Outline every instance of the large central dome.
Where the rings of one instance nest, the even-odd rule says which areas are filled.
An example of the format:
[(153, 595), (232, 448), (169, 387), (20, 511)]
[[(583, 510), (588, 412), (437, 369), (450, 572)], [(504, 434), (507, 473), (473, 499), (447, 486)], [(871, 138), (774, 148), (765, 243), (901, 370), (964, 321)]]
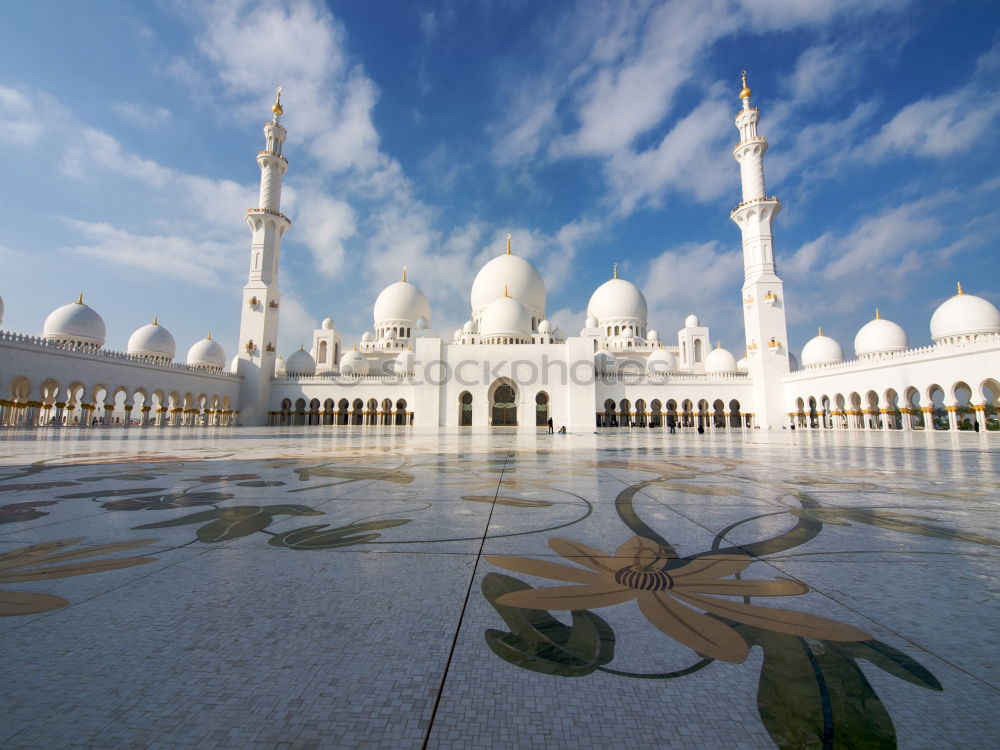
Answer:
[(521, 303), (537, 322), (545, 318), (546, 292), (545, 284), (535, 267), (526, 259), (508, 252), (489, 261), (478, 273), (472, 286), (471, 295), (471, 305), (474, 319), (478, 321), (487, 307), (495, 300), (507, 295)]
[(421, 317), (429, 322), (431, 318), (431, 310), (427, 299), (421, 290), (405, 279), (394, 283), (383, 290), (376, 299), (374, 306), (374, 320), (377, 327), (384, 323), (395, 322), (406, 322), (413, 326)]

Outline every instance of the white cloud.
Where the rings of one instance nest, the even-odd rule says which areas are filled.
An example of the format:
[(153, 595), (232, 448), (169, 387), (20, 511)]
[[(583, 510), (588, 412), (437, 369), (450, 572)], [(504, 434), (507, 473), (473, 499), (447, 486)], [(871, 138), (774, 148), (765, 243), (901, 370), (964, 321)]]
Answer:
[(759, 30), (786, 30), (802, 26), (817, 26), (831, 22), (838, 17), (847, 16), (861, 17), (875, 14), (885, 11), (897, 11), (910, 4), (910, 0), (838, 0), (834, 2), (827, 0), (735, 0), (738, 7), (749, 15), (751, 23)]
[(157, 163), (126, 152), (119, 141), (104, 131), (92, 128), (82, 128), (79, 138), (73, 139), (63, 155), (60, 167), (64, 175), (79, 179), (91, 179), (95, 169), (115, 172), (141, 181), (152, 187), (163, 188), (173, 171)]
[(9, 140), (14, 144), (27, 146), (37, 143), (46, 132), (58, 127), (57, 123), (67, 118), (65, 109), (49, 95), (35, 90), (10, 88), (0, 86), (0, 108), (4, 113), (5, 125), (4, 130)]
[(674, 125), (656, 146), (642, 152), (621, 152), (607, 162), (605, 172), (614, 203), (620, 212), (626, 214), (645, 203), (658, 205), (668, 189), (690, 194), (700, 201), (716, 200), (731, 190), (736, 172), (726, 146), (733, 139), (730, 109), (717, 91), (714, 97), (707, 99)]
[(312, 191), (305, 195), (298, 210), (296, 218), (296, 230), (299, 238), (311, 251), (315, 262), (317, 272), (329, 278), (335, 276), (343, 267), (345, 255), (344, 242), (355, 235), (357, 228), (357, 214), (350, 205), (318, 191)]
[[(703, 325), (711, 325), (714, 337), (726, 339), (729, 349), (738, 352), (744, 348), (739, 306), (720, 304), (719, 300), (736, 299), (742, 274), (742, 253), (740, 249), (729, 250), (715, 241), (701, 243), (685, 243), (665, 251), (651, 260), (640, 284), (649, 304), (649, 327), (658, 330), (664, 342), (673, 340), (672, 333), (682, 327), (685, 315), (694, 312), (701, 317)], [(709, 311), (714, 317), (710, 321), (706, 315)]]
[(980, 85), (971, 85), (941, 96), (925, 98), (904, 107), (884, 126), (865, 149), (874, 158), (884, 157), (892, 153), (936, 157), (944, 157), (971, 148), (987, 133), (992, 134), (992, 125), (1000, 114), (1000, 102), (995, 95), (984, 95)]
[(169, 278), (189, 284), (213, 287), (221, 286), (223, 281), (230, 282), (233, 269), (240, 267), (244, 246), (214, 241), (195, 241), (185, 236), (137, 234), (118, 228), (107, 222), (66, 221), (90, 243), (61, 248), (61, 252), (88, 255), (116, 265), (133, 267), (147, 271), (156, 279)]
[(312, 331), (318, 327), (318, 322), (314, 316), (299, 299), (293, 288), (286, 284), (282, 292), (278, 329), (278, 354), (286, 358), (302, 345), (308, 352), (311, 348), (312, 336)]
[(806, 49), (800, 56), (793, 70), (784, 82), (784, 87), (788, 93), (799, 105), (821, 99), (830, 99), (856, 75), (859, 61), (858, 50), (855, 46), (839, 48), (831, 43)]
[(170, 121), (172, 114), (169, 110), (161, 106), (146, 105), (130, 102), (116, 102), (111, 105), (113, 111), (126, 120), (135, 125), (148, 128), (160, 127)]
[(849, 230), (841, 234), (829, 231), (795, 249), (778, 270), (786, 282), (789, 295), (808, 294), (800, 301), (790, 301), (788, 306), (790, 323), (811, 319), (825, 325), (831, 314), (851, 314), (863, 307), (885, 306), (887, 302), (904, 298), (912, 287), (914, 275), (927, 268), (942, 268), (951, 256), (969, 244), (963, 241), (940, 247), (939, 240), (948, 235), (942, 210), (955, 200), (955, 194), (941, 193), (930, 197), (889, 208), (874, 214), (860, 217)]
[(635, 138), (660, 122), (670, 109), (677, 91), (692, 75), (704, 53), (712, 42), (735, 28), (736, 19), (725, 13), (724, 3), (712, 0), (701, 3), (667, 3), (656, 7), (646, 16), (642, 9), (634, 17), (642, 26), (635, 54), (613, 45), (612, 50), (623, 53), (621, 60), (603, 50), (603, 56), (612, 58), (607, 64), (600, 65), (575, 94), (577, 104), (575, 114), (580, 127), (552, 143), (551, 152), (555, 156), (578, 155), (612, 155), (631, 145)]

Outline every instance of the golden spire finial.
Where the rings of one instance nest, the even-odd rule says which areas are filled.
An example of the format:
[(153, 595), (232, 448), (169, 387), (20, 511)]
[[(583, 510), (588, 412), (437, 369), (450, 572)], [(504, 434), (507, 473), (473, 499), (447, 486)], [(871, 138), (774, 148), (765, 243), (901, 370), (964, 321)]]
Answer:
[(739, 98), (742, 100), (749, 98), (751, 95), (751, 89), (747, 85), (746, 77), (747, 75), (747, 71), (742, 69), (741, 74), (743, 87), (739, 94)]
[(206, 338), (208, 340), (212, 340), (211, 331), (208, 331)]
[(407, 266), (403, 264), (402, 271), (401, 281), (406, 282), (407, 280)]
[(823, 336), (823, 334), (821, 326), (819, 326), (818, 329), (818, 336)]
[(157, 314), (154, 314), (154, 317), (152, 323), (155, 326), (159, 325), (158, 324), (158, 318)]
[(961, 282), (957, 282), (957, 295), (963, 295), (964, 293), (962, 287)]
[(717, 340), (716, 349), (721, 349), (721, 341)]
[(304, 346), (301, 342), (300, 345), (300, 351), (304, 351)]
[(78, 299), (75, 304), (83, 304), (83, 292), (80, 292), (79, 295)]
[(875, 313), (875, 318), (876, 320), (881, 319), (880, 317), (880, 313), (879, 308), (876, 308)]
[(617, 268), (618, 264), (614, 262), (613, 267), (613, 279), (617, 279), (618, 277)]
[(506, 237), (506, 254), (510, 255), (511, 253), (511, 234), (507, 232)]
[(504, 295), (502, 295), (506, 298), (509, 298), (508, 286), (509, 285), (505, 284), (504, 289)]
[(272, 107), (272, 111), (274, 115), (279, 116), (283, 115), (283, 108), (281, 104), (281, 87), (279, 86), (276, 91), (276, 97), (274, 105)]

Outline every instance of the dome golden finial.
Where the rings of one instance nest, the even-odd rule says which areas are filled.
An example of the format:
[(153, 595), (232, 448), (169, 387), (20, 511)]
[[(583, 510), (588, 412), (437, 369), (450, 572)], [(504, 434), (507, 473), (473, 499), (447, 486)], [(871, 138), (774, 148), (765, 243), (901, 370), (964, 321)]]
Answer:
[(963, 295), (964, 293), (962, 287), (961, 282), (957, 282), (957, 295)]
[(618, 277), (617, 268), (618, 264), (614, 262), (613, 267), (613, 279), (617, 279)]
[(875, 313), (875, 319), (877, 320), (881, 319), (880, 314), (879, 308), (876, 308)]
[(212, 340), (212, 338), (211, 331), (208, 331), (206, 338), (208, 340)]
[(407, 266), (403, 265), (402, 270), (401, 282), (406, 282), (407, 280)]
[(823, 334), (821, 326), (819, 326), (818, 329), (818, 336), (823, 336)]
[(747, 70), (741, 71), (741, 75), (743, 87), (739, 94), (739, 98), (742, 100), (747, 99), (751, 96), (751, 89), (747, 85), (746, 77), (747, 75)]
[(272, 111), (274, 115), (279, 116), (283, 115), (283, 108), (281, 104), (281, 87), (279, 86), (276, 91), (276, 97), (274, 105), (272, 107)]
[(504, 289), (504, 295), (503, 295), (506, 299), (510, 297), (508, 290), (508, 286), (509, 285), (505, 284)]
[(716, 347), (716, 349), (721, 349), (721, 341), (717, 340)]
[(79, 304), (82, 305), (83, 303), (83, 292), (80, 292), (79, 295), (78, 299), (75, 304)]
[(507, 232), (506, 237), (506, 254), (510, 255), (511, 253), (511, 234)]
[(154, 314), (154, 319), (153, 317), (152, 325), (156, 326), (160, 325), (158, 323), (158, 315), (156, 314)]

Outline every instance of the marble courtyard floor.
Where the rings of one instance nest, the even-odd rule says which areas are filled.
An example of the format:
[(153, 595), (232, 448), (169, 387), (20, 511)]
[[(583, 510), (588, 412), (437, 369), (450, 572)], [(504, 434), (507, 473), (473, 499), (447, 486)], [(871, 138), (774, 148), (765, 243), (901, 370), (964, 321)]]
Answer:
[(666, 432), (642, 429), (560, 436), (506, 432), (421, 435), (398, 428), (72, 429), (0, 433), (0, 748), (122, 747), (663, 748), (993, 748), (999, 734), (1000, 435), (965, 433)]

